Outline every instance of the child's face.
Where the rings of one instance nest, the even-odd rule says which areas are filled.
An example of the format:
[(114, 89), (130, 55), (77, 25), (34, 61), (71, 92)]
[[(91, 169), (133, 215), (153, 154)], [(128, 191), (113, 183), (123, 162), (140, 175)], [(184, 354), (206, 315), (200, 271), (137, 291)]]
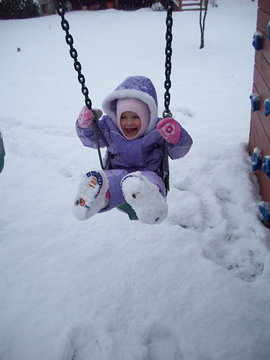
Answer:
[(139, 132), (141, 128), (141, 120), (139, 116), (134, 112), (130, 111), (126, 111), (122, 113), (120, 119), (120, 124), (123, 131), (126, 137), (130, 139), (134, 138)]

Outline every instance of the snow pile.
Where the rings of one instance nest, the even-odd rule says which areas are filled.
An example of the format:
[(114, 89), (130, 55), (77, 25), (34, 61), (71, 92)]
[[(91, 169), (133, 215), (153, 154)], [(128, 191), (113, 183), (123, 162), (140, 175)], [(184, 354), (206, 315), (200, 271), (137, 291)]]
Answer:
[(161, 11), (165, 10), (164, 6), (159, 2), (155, 2), (152, 6), (152, 8), (151, 6), (152, 10), (157, 11)]
[(141, 223), (146, 224), (159, 224), (167, 217), (168, 207), (165, 198), (161, 194), (157, 185), (154, 184), (138, 171), (139, 172), (134, 172), (124, 177), (121, 183), (121, 186), (125, 200), (135, 211), (138, 218)]
[[(77, 221), (71, 213), (80, 177), (88, 171), (100, 168), (96, 151), (82, 146), (75, 132), (75, 122), (84, 101), (57, 15), (33, 19), (0, 22), (1, 50), (1, 105), (0, 126), (6, 150), (5, 164), (1, 179), (1, 360), (117, 360), (121, 359), (132, 360), (211, 360), (269, 360), (270, 346), (269, 308), (270, 282), (269, 230), (262, 225), (258, 217), (259, 193), (251, 166), (252, 160), (247, 151), (254, 58), (252, 39), (256, 24), (257, 3), (249, 0), (218, 0), (218, 7), (210, 7), (206, 21), (205, 48), (200, 50), (199, 12), (174, 12), (171, 105), (173, 115), (193, 137), (194, 144), (190, 152), (182, 159), (170, 162), (170, 191), (167, 200), (169, 210), (167, 219), (156, 227), (129, 220), (126, 215), (116, 210), (101, 214), (83, 222)], [(104, 97), (129, 75), (141, 75), (149, 77), (157, 87), (160, 115), (163, 110), (165, 46), (165, 12), (143, 9), (132, 12), (111, 10), (70, 12), (67, 16), (94, 107), (100, 107)]]

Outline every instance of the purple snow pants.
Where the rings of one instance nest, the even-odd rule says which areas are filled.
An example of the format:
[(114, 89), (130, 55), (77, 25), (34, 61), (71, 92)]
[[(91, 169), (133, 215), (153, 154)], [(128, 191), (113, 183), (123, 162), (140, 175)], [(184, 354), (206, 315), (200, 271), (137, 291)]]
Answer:
[[(122, 169), (113, 169), (111, 170), (106, 170), (104, 171), (107, 177), (109, 182), (110, 202), (108, 207), (104, 209), (100, 210), (100, 212), (104, 212), (110, 210), (123, 204), (126, 202), (122, 192), (121, 186), (120, 184), (123, 177), (130, 173), (126, 170)], [(149, 171), (141, 171), (142, 175), (143, 175), (150, 181), (154, 184), (157, 185), (162, 195), (165, 197), (165, 186), (161, 178), (155, 172)]]

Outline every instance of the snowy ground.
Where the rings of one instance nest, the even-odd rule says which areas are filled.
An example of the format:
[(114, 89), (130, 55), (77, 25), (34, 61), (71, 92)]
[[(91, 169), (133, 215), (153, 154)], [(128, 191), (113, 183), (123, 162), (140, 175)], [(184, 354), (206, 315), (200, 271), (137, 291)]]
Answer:
[[(73, 216), (71, 210), (79, 179), (85, 172), (99, 167), (97, 152), (83, 147), (75, 134), (75, 120), (84, 102), (60, 24), (60, 18), (56, 15), (41, 18), (0, 22), (1, 109), (0, 120), (6, 151), (5, 165), (1, 178), (1, 360), (270, 360), (270, 256), (269, 251), (270, 231), (261, 224), (258, 215), (258, 203), (260, 199), (247, 148), (250, 116), (250, 95), (252, 88), (254, 50), (251, 44), (256, 25), (257, 0), (218, 0), (219, 8), (210, 8), (206, 21), (205, 48), (200, 51), (199, 12), (174, 12), (172, 89), (171, 109), (175, 117), (193, 137), (194, 144), (187, 157), (171, 163), (171, 190), (168, 197), (169, 216), (161, 225), (151, 226), (129, 221), (126, 215), (116, 210), (96, 216), (85, 222), (78, 222)], [(72, 12), (67, 15), (94, 106), (100, 108), (103, 98), (127, 76), (142, 75), (150, 77), (157, 88), (161, 114), (163, 110), (164, 79), (165, 13), (144, 9), (133, 12), (110, 10), (95, 12)]]

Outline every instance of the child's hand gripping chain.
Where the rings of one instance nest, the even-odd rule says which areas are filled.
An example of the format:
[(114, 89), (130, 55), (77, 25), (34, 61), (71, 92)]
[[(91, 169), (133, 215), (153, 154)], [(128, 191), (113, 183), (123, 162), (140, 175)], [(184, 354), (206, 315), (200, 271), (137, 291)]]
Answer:
[[(85, 129), (91, 126), (94, 116), (93, 112), (90, 110), (85, 106), (84, 106), (81, 111), (78, 118), (78, 123), (80, 127)], [(95, 113), (96, 111), (97, 119), (101, 118), (102, 114), (102, 111), (98, 109), (94, 109)]]
[(160, 120), (157, 124), (157, 128), (160, 133), (165, 140), (169, 143), (175, 144), (180, 140), (181, 130), (181, 129), (177, 121), (171, 117), (170, 117)]

